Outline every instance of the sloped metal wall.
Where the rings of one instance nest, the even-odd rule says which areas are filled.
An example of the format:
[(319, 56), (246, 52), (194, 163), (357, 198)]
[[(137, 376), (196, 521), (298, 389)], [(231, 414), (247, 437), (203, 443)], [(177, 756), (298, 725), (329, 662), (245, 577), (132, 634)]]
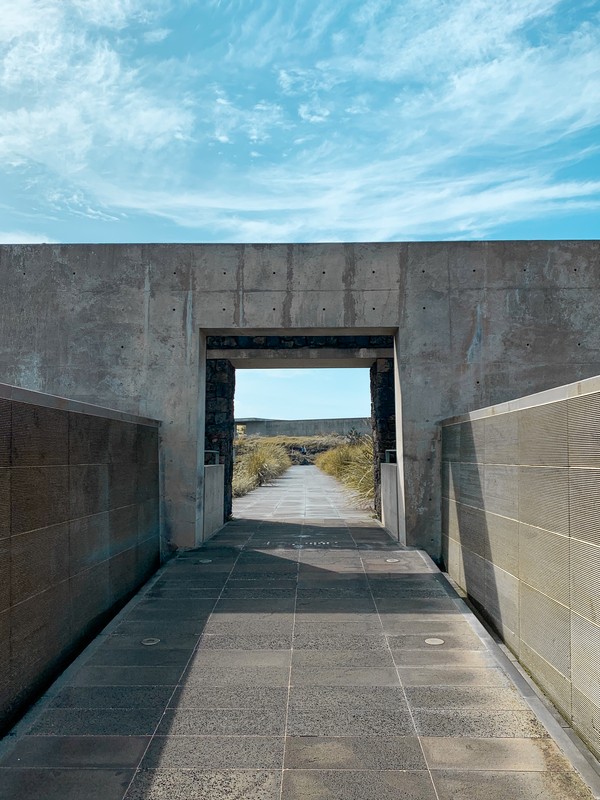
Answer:
[(0, 730), (7, 728), (83, 646), (156, 569), (159, 561), (158, 423), (12, 387), (0, 386)]
[(470, 420), (450, 420), (442, 426), (443, 539), (444, 562), (450, 575), (484, 611), (517, 657), (593, 751), (600, 756), (600, 391), (501, 413), (476, 412)]

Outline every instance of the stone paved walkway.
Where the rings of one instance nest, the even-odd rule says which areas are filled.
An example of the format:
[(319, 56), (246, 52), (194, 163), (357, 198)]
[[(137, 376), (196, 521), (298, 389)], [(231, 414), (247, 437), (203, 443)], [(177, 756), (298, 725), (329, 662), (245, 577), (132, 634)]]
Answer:
[(236, 519), (202, 549), (184, 554), (169, 564), (66, 673), (12, 736), (0, 765), (0, 796), (6, 800), (192, 800), (517, 800), (586, 800), (593, 796), (570, 767), (461, 608), (462, 604), (430, 561), (417, 552), (399, 549), (374, 520), (352, 507), (344, 490), (312, 467), (294, 467), (273, 486), (256, 491), (236, 504)]

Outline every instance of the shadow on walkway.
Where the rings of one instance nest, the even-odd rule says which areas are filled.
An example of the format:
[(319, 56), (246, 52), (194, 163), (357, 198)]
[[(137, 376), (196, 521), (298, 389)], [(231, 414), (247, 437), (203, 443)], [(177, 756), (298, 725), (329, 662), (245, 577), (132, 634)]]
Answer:
[(179, 798), (266, 800), (388, 800), (407, 797), (416, 800), (505, 800), (512, 797), (587, 800), (592, 797), (500, 667), (440, 572), (424, 554), (399, 547), (375, 521), (348, 504), (348, 496), (336, 483), (309, 466), (244, 500), (249, 514), (264, 513), (264, 518), (234, 519), (212, 541), (169, 562), (13, 733), (0, 767), (3, 799), (153, 800)]

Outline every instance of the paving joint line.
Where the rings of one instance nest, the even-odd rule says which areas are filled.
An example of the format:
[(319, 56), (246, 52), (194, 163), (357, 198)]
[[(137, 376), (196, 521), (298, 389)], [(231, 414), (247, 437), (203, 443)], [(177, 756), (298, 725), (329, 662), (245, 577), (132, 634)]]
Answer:
[[(421, 739), (421, 737), (418, 732), (411, 706), (408, 699), (404, 685), (401, 679), (398, 667), (393, 656), (388, 637), (384, 631), (385, 631), (377, 603), (374, 597), (369, 576), (365, 567), (362, 554), (357, 545), (352, 532), (350, 535), (356, 546), (360, 559), (362, 568), (368, 583), (370, 595), (375, 608), (380, 626), (386, 642), (386, 646), (395, 669), (398, 680), (411, 720), (412, 724), (424, 761), (435, 796), (436, 800), (440, 800), (438, 792), (434, 782), (431, 769), (429, 765)], [(402, 572), (399, 576), (401, 580)], [(394, 541), (391, 536), (391, 541)]]
[[(182, 679), (199, 648), (203, 633), (199, 633), (198, 640), (191, 653), (182, 670), (178, 680), (171, 694), (168, 699), (164, 709), (134, 770), (133, 775), (121, 799), (126, 800), (128, 794), (136, 778), (141, 771), (140, 767), (152, 743), (157, 736), (157, 732), (170, 707), (169, 704), (182, 684)], [(204, 626), (205, 627), (212, 616), (235, 567), (243, 550), (239, 550), (235, 560), (230, 570), (218, 596), (214, 602), (210, 613), (206, 619)], [(197, 549), (202, 551), (202, 545)]]

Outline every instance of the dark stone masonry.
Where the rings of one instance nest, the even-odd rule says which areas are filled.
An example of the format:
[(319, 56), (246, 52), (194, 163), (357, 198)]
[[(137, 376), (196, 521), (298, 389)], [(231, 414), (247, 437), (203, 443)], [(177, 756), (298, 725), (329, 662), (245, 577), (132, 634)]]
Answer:
[[(235, 371), (231, 363), (227, 360), (216, 360), (208, 359), (207, 364), (205, 442), (205, 451), (218, 451), (219, 455), (218, 463), (225, 465), (225, 500), (224, 507), (225, 519), (230, 518), (232, 511), (232, 486), (233, 464)], [(206, 456), (206, 463), (215, 463), (211, 453)]]

